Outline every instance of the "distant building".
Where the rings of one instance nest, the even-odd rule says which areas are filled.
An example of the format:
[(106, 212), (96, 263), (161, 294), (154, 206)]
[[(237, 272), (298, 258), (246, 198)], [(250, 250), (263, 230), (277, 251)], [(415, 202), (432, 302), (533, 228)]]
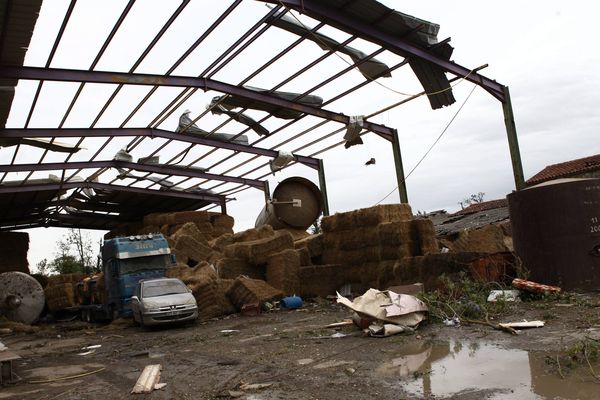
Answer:
[(563, 178), (600, 178), (600, 154), (596, 155), (547, 166), (542, 170), (525, 182), (529, 186), (556, 179)]

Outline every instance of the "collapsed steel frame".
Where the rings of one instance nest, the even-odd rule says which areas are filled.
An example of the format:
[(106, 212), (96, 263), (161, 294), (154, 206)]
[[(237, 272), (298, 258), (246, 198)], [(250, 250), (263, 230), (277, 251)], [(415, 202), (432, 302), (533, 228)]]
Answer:
[[(247, 163), (261, 157), (276, 158), (279, 147), (314, 131), (330, 121), (341, 123), (342, 127), (295, 149), (293, 161), (317, 170), (325, 202), (325, 214), (329, 213), (323, 160), (315, 157), (345, 142), (340, 141), (305, 156), (297, 153), (345, 130), (350, 121), (350, 116), (323, 108), (331, 103), (374, 81), (378, 76), (367, 79), (325, 101), (320, 108), (298, 102), (301, 97), (312, 93), (386, 50), (405, 59), (389, 68), (389, 72), (400, 68), (413, 59), (423, 60), (445, 71), (479, 85), (502, 103), (517, 189), (523, 188), (523, 175), (508, 88), (479, 74), (476, 69), (469, 69), (439, 56), (434, 49), (415, 45), (405, 38), (387, 34), (375, 24), (368, 24), (341, 11), (358, 0), (348, 0), (338, 9), (315, 0), (262, 0), (267, 3), (273, 3), (273, 7), (197, 76), (176, 76), (172, 74), (234, 11), (243, 1), (235, 0), (195, 41), (164, 74), (142, 74), (135, 71), (189, 4), (191, 0), (183, 0), (127, 72), (110, 72), (94, 70), (132, 9), (136, 0), (129, 0), (96, 55), (88, 70), (62, 69), (50, 67), (76, 5), (76, 0), (71, 0), (47, 61), (44, 67), (13, 65), (0, 65), (0, 78), (38, 81), (37, 88), (23, 128), (0, 129), (0, 139), (49, 138), (51, 143), (62, 137), (78, 138), (77, 147), (87, 138), (98, 137), (106, 139), (89, 160), (81, 162), (71, 161), (73, 154), (66, 155), (63, 162), (44, 162), (49, 150), (45, 150), (37, 163), (15, 164), (21, 145), (17, 145), (10, 164), (0, 166), (0, 193), (15, 193), (35, 190), (36, 186), (27, 183), (34, 171), (47, 170), (62, 170), (61, 182), (56, 185), (61, 189), (76, 189), (67, 200), (55, 203), (52, 215), (56, 218), (69, 219), (62, 211), (75, 201), (77, 194), (83, 187), (155, 192), (160, 181), (149, 184), (143, 188), (133, 186), (135, 181), (125, 185), (115, 185), (115, 179), (106, 184), (95, 181), (111, 167), (144, 172), (146, 177), (153, 173), (180, 178), (174, 185), (182, 185), (194, 178), (204, 179), (197, 186), (214, 181), (222, 182), (206, 188), (205, 194), (188, 191), (173, 191), (172, 195), (208, 201), (220, 205), (224, 211), (227, 197), (251, 187), (262, 189), (269, 198), (268, 182), (264, 179), (271, 171), (253, 179), (247, 176), (267, 167), (269, 162), (238, 175), (228, 175)], [(205, 91), (211, 90), (302, 113), (272, 131), (272, 135), (287, 129), (307, 116), (317, 116), (322, 121), (269, 148), (257, 147), (264, 137), (246, 145), (223, 141), (160, 129), (160, 125), (199, 89)], [(273, 26), (272, 21), (282, 18), (290, 9), (300, 12), (318, 21), (316, 25), (237, 84), (231, 84), (213, 79), (216, 73), (232, 62), (247, 48)], [(349, 34), (349, 38), (290, 75), (264, 93), (246, 89), (244, 85), (266, 68), (275, 63), (324, 26), (330, 26)], [(324, 61), (338, 50), (359, 37), (378, 45), (378, 49), (319, 82), (292, 101), (273, 95), (274, 91)], [(157, 165), (97, 159), (101, 152), (116, 137), (132, 137), (126, 150), (133, 150), (148, 138), (161, 138), (167, 140), (149, 156), (154, 155), (173, 142), (183, 142), (190, 146), (162, 165)], [(42, 129), (29, 127), (43, 84), (48, 81), (80, 83), (77, 90), (57, 127)], [(86, 83), (118, 84), (88, 128), (63, 128)], [(131, 85), (144, 85), (152, 88), (116, 128), (96, 128), (97, 123), (123, 88)], [(124, 127), (160, 87), (182, 88), (181, 92), (166, 106), (158, 112), (146, 127), (130, 128)], [(395, 129), (370, 121), (366, 116), (361, 135), (370, 131), (391, 142), (401, 202), (408, 202), (398, 134)], [(209, 166), (209, 170), (222, 164), (241, 153), (253, 154), (252, 158), (239, 163), (220, 174), (210, 173), (200, 169), (197, 164), (219, 149), (226, 149), (234, 152)], [(191, 147), (197, 145), (212, 147), (208, 152), (184, 166), (174, 165), (175, 160), (185, 156)], [(17, 186), (1, 187), (6, 175), (11, 172), (28, 172), (27, 177)], [(84, 182), (72, 182), (75, 175), (85, 169), (94, 169)], [(229, 118), (211, 131), (209, 135), (231, 122), (233, 117)], [(226, 183), (234, 183), (239, 185), (215, 193)], [(198, 121), (211, 111), (212, 106), (192, 121)], [(236, 138), (249, 131), (249, 127), (237, 133)], [(258, 124), (273, 116), (267, 115)], [(68, 175), (66, 170), (76, 170)], [(409, 98), (396, 105), (413, 99)]]

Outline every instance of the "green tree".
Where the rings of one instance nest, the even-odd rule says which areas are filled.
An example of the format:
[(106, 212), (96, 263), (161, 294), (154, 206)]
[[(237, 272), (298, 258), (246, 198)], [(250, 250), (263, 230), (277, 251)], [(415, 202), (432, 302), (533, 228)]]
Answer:
[(84, 267), (74, 256), (66, 254), (67, 255), (61, 255), (52, 260), (50, 264), (50, 269), (54, 272), (58, 274), (81, 273), (86, 272)]
[(77, 273), (85, 273), (89, 274), (97, 267), (94, 263), (94, 256), (92, 242), (88, 235), (82, 233), (80, 229), (69, 229), (67, 233), (56, 242), (56, 250), (54, 259), (49, 261), (45, 259), (39, 262), (36, 266), (39, 273), (43, 275)]

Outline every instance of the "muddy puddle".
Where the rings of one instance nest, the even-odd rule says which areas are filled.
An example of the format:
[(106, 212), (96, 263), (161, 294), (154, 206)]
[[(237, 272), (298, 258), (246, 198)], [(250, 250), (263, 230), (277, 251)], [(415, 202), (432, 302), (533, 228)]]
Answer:
[(600, 382), (595, 382), (588, 369), (582, 366), (572, 371), (564, 371), (565, 379), (561, 378), (556, 367), (547, 363), (548, 353), (508, 349), (486, 342), (471, 342), (452, 341), (440, 343), (411, 343), (394, 352), (390, 361), (383, 363), (376, 370), (376, 374), (386, 382), (401, 389), (411, 396), (418, 398), (509, 399), (600, 399)]

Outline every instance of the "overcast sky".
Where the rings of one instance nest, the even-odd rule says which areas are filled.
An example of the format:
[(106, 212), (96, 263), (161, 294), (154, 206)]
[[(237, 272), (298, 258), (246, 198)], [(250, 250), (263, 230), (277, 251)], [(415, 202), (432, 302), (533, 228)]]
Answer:
[[(439, 39), (452, 37), (453, 60), (468, 68), (490, 64), (480, 73), (510, 87), (526, 180), (548, 164), (599, 153), (600, 99), (600, 79), (597, 73), (600, 57), (594, 45), (599, 7), (594, 1), (511, 1), (491, 3), (431, 0), (426, 2), (382, 1), (391, 8), (441, 25)], [(503, 197), (515, 188), (500, 103), (481, 88), (477, 88), (439, 143), (407, 180), (409, 199), (414, 212), (440, 209), (457, 210), (458, 202), (472, 193), (484, 192), (487, 200)], [(324, 154), (331, 213), (375, 205), (397, 186), (390, 144), (370, 132), (363, 146), (335, 149)], [(456, 104), (434, 112), (424, 96), (372, 119), (399, 130), (405, 172), (410, 171), (460, 107), (473, 87), (471, 83), (463, 82), (455, 87)], [(122, 0), (95, 1), (80, 0), (51, 67), (87, 69), (126, 2)], [(175, 1), (140, 0), (96, 69), (127, 71), (153, 35), (180, 3)], [(163, 73), (230, 3), (193, 0), (169, 32), (135, 72)], [(175, 71), (182, 75), (197, 75), (235, 38), (268, 11), (262, 3), (246, 0), (230, 18), (229, 23)], [(232, 62), (213, 78), (236, 84), (295, 38), (273, 27), (242, 55), (244, 62)], [(65, 0), (45, 0), (25, 64), (43, 67), (69, 2)], [(78, 86), (46, 83), (29, 127), (56, 127)], [(404, 98), (396, 93), (373, 83), (353, 96), (325, 107), (349, 115), (366, 115)], [(283, 60), (248, 83), (269, 88), (323, 53), (314, 43), (307, 42)], [(88, 127), (102, 104), (114, 88), (103, 85), (88, 85), (64, 127)], [(229, 213), (236, 218), (236, 230), (250, 228), (263, 205), (263, 194), (253, 188), (235, 195), (237, 200), (228, 204)], [(148, 89), (139, 87), (123, 90), (96, 126), (117, 127)], [(32, 229), (29, 258), (31, 267), (41, 259), (53, 257), (55, 239), (63, 233), (62, 229)], [(281, 89), (298, 92), (346, 66), (338, 56), (331, 58)], [(33, 82), (21, 82), (6, 126), (23, 128), (35, 87)], [(173, 89), (163, 88), (126, 126), (145, 126), (174, 94)], [(422, 90), (408, 66), (379, 82), (402, 93), (415, 93)], [(196, 117), (218, 92), (198, 93), (160, 126), (174, 131), (181, 110), (188, 107)], [(327, 99), (362, 79), (357, 71), (314, 93)], [(287, 176), (302, 175), (318, 183), (316, 172), (302, 166), (295, 166), (269, 179), (272, 188)], [(258, 145), (265, 147), (274, 145), (319, 120), (310, 118)], [(340, 125), (328, 124), (308, 138), (281, 147), (285, 150), (293, 150), (323, 134), (332, 132)], [(86, 139), (73, 161), (88, 159), (99, 142)], [(147, 140), (133, 157), (145, 156), (163, 142)], [(225, 117), (208, 115), (199, 125), (204, 129), (216, 127)], [(41, 151), (28, 149), (16, 162), (36, 162)], [(111, 143), (99, 159), (108, 159), (128, 141)], [(337, 137), (299, 152), (305, 156), (341, 139)], [(210, 171), (220, 173), (246, 159), (241, 156)], [(185, 146), (173, 144), (161, 158), (163, 163)], [(351, 45), (368, 53), (377, 47), (358, 40)], [(402, 59), (387, 52), (377, 57), (390, 64)], [(13, 150), (1, 149), (0, 162), (9, 162)], [(340, 40), (348, 36), (330, 28), (323, 32)], [(286, 121), (273, 119), (264, 125), (273, 130)], [(238, 133), (240, 127), (229, 123), (220, 131)], [(221, 158), (219, 152), (199, 164), (208, 165)], [(229, 174), (240, 174), (259, 164), (251, 163)], [(185, 160), (190, 162), (204, 151), (196, 149)], [(50, 155), (45, 161), (61, 161), (65, 155)], [(383, 202), (398, 202), (397, 190)], [(376, 166), (363, 166), (370, 157), (376, 157)], [(300, 17), (306, 24), (315, 24), (311, 19)], [(90, 232), (95, 239), (105, 232)], [(250, 132), (251, 142), (258, 138)]]

